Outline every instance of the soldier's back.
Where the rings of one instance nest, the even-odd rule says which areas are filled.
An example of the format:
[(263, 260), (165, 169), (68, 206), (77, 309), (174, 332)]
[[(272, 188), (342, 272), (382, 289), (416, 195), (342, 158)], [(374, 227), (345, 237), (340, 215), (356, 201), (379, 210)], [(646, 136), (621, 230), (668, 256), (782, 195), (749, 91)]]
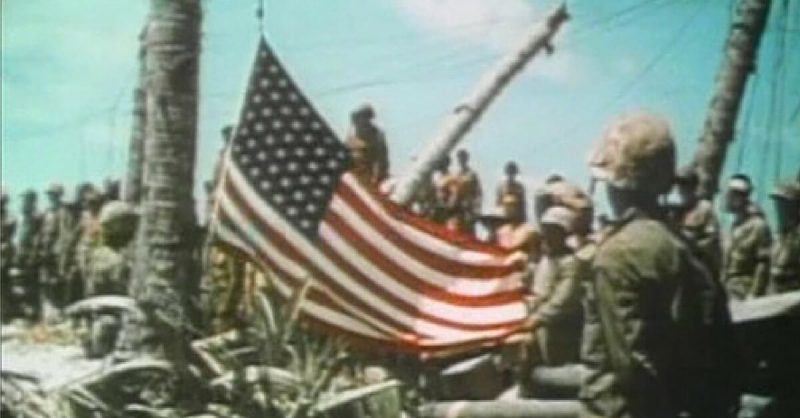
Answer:
[(770, 260), (770, 279), (768, 292), (771, 294), (777, 294), (796, 290), (800, 290), (800, 226), (796, 226), (794, 229), (780, 236), (776, 241), (773, 247)]

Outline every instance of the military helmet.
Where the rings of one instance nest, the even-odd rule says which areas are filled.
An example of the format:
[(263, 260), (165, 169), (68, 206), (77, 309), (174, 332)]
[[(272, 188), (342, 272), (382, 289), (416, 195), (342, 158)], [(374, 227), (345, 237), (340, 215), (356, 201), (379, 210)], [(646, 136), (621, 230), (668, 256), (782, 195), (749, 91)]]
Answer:
[(693, 165), (688, 165), (679, 168), (675, 175), (675, 182), (679, 184), (692, 185), (697, 185), (699, 182), (699, 177)]
[(508, 161), (505, 166), (504, 171), (507, 175), (516, 175), (519, 173), (519, 169), (517, 164), (513, 161)]
[(752, 192), (753, 189), (752, 182), (748, 176), (740, 173), (741, 174), (735, 174), (731, 176), (728, 182), (728, 190), (730, 191), (739, 192), (748, 195)]
[(620, 117), (609, 126), (590, 158), (589, 164), (594, 178), (605, 181), (619, 189), (649, 190), (657, 194), (665, 193), (671, 188), (675, 171), (676, 149), (668, 122), (662, 117), (651, 113), (637, 112)]
[(573, 210), (582, 210), (591, 208), (593, 205), (591, 198), (585, 191), (578, 186), (566, 180), (562, 180), (557, 182), (546, 185), (545, 189), (545, 193), (549, 194), (554, 205), (561, 205)]
[(546, 210), (542, 216), (540, 223), (544, 225), (556, 225), (562, 227), (567, 232), (573, 232), (577, 219), (577, 214), (572, 210), (563, 206), (552, 206)]
[(101, 225), (106, 225), (113, 222), (120, 221), (126, 221), (136, 217), (138, 212), (129, 204), (121, 201), (111, 201), (104, 205), (100, 212), (98, 219)]
[(62, 184), (58, 183), (53, 183), (48, 187), (47, 192), (47, 194), (52, 195), (59, 195), (59, 196), (64, 194), (64, 187)]
[(770, 194), (770, 197), (774, 199), (780, 199), (795, 202), (800, 202), (800, 183), (792, 181), (787, 181), (777, 185)]

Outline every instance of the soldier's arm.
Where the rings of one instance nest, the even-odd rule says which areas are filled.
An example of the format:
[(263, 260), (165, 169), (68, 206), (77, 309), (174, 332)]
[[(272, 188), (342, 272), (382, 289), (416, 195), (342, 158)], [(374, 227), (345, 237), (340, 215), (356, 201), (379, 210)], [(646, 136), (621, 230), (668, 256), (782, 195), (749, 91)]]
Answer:
[(559, 281), (553, 290), (549, 298), (543, 301), (534, 313), (538, 318), (539, 322), (546, 325), (556, 320), (563, 315), (580, 309), (580, 304), (582, 280), (586, 277), (588, 267), (584, 262), (575, 258), (568, 261), (561, 266), (559, 273), (561, 277)]

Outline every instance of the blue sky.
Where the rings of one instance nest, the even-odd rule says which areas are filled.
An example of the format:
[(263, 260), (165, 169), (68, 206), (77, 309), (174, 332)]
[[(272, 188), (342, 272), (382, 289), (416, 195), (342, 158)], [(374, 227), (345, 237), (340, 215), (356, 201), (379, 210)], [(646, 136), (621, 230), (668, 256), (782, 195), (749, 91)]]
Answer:
[[(555, 39), (555, 55), (537, 58), (494, 105), (464, 142), (484, 180), (484, 188), (492, 190), (506, 160), (516, 159), (530, 184), (556, 171), (585, 184), (587, 173), (585, 162), (591, 145), (611, 117), (626, 110), (645, 108), (665, 114), (673, 124), (683, 162), (691, 156), (704, 119), (730, 18), (731, 0), (578, 0), (567, 2), (573, 17)], [(373, 103), (390, 142), (393, 173), (401, 173), (481, 75), (557, 2), (538, 0), (329, 0), (266, 0), (266, 32), (269, 41), (310, 98), (338, 132), (345, 133), (350, 110), (366, 100)], [(40, 190), (55, 179), (71, 186), (82, 180), (100, 181), (107, 176), (123, 177), (130, 129), (131, 93), (136, 80), (138, 34), (146, 17), (148, 2), (140, 0), (6, 0), (2, 1), (2, 181), (14, 196), (29, 186)], [(800, 163), (800, 0), (789, 0), (789, 13), (774, 13), (762, 45), (757, 76), (752, 81), (726, 171), (740, 169), (757, 178), (761, 192), (776, 178), (795, 175)], [(254, 0), (206, 0), (205, 5), (199, 137), (198, 179), (208, 178), (220, 143), (219, 129), (236, 118), (258, 35)]]

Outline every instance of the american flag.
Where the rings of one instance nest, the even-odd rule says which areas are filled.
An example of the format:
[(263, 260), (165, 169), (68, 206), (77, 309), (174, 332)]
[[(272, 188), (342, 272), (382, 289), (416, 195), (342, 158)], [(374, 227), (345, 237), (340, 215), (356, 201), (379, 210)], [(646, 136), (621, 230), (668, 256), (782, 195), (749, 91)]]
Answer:
[(378, 193), (362, 185), (348, 170), (351, 162), (347, 149), (300, 91), (262, 37), (237, 127), (224, 161), (224, 173), (216, 196), (217, 206), (212, 228), (217, 239), (243, 253), (267, 271), (276, 289), (288, 299), (308, 282), (312, 283), (300, 308), (304, 319), (327, 330), (365, 342), (374, 347), (425, 353), (465, 349), (502, 340), (519, 329), (526, 315), (522, 281), (524, 265), (517, 254), (461, 236), (446, 233), (443, 228), (406, 212)]

